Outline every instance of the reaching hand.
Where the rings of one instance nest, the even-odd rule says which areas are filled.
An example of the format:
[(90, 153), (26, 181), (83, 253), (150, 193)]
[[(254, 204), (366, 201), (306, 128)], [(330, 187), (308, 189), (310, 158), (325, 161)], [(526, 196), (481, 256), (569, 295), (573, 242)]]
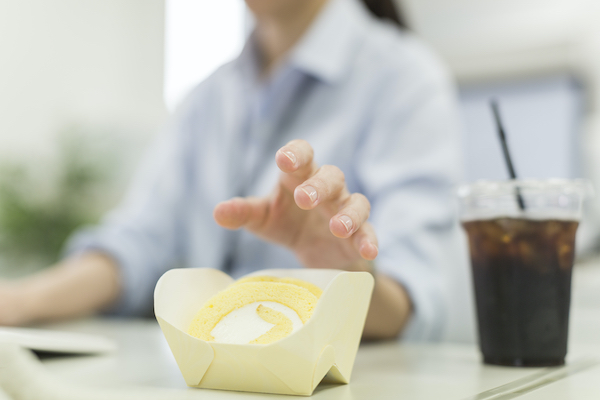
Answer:
[(285, 246), (293, 250), (304, 267), (321, 268), (356, 269), (355, 265), (364, 260), (373, 260), (378, 254), (377, 240), (373, 227), (367, 222), (371, 205), (364, 195), (357, 193), (350, 194), (345, 184), (344, 174), (335, 166), (326, 165), (319, 168), (313, 160), (313, 148), (304, 140), (294, 140), (282, 147), (276, 154), (275, 160), (282, 173), (278, 185), (270, 196), (263, 198), (249, 197), (231, 199), (218, 204), (214, 210), (214, 218), (219, 225), (231, 229), (244, 228), (265, 240)]

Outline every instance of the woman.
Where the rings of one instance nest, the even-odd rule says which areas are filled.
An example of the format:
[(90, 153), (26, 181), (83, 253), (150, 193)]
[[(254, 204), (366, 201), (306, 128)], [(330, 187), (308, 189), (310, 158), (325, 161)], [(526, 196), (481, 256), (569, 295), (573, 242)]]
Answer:
[(448, 190), (458, 177), (457, 122), (451, 84), (437, 61), (418, 41), (390, 24), (373, 18), (358, 0), (245, 0), (256, 19), (256, 27), (239, 58), (226, 65), (194, 89), (174, 117), (166, 135), (159, 140), (123, 204), (92, 231), (80, 233), (70, 242), (70, 258), (40, 275), (15, 283), (7, 283), (0, 293), (0, 323), (16, 324), (79, 315), (103, 309), (122, 314), (141, 314), (151, 309), (151, 294), (157, 279), (165, 270), (179, 263), (192, 267), (220, 267), (235, 277), (262, 268), (335, 268), (370, 271), (377, 278), (363, 336), (371, 338), (393, 338), (405, 329), (405, 335), (426, 340), (439, 337), (443, 323), (444, 305), (441, 271), (451, 260), (446, 248), (454, 232)]

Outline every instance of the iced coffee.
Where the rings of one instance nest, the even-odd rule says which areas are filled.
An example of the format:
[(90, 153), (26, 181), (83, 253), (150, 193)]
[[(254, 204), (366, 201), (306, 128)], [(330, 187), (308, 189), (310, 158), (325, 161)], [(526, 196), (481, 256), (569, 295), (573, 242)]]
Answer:
[[(587, 189), (581, 182), (562, 181), (511, 182), (501, 183), (479, 183), (462, 190), (461, 199), (463, 226), (468, 236), (478, 321), (479, 341), (485, 363), (516, 366), (547, 366), (564, 364), (567, 346), (572, 267), (574, 258), (575, 239), (581, 208), (581, 201)], [(522, 197), (525, 207), (521, 209), (515, 197), (516, 189)]]

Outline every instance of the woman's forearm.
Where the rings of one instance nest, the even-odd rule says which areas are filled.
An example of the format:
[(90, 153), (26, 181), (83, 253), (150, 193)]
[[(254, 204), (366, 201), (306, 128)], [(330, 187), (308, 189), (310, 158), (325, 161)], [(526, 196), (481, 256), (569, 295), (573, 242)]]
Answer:
[(375, 279), (375, 284), (371, 301), (363, 333), (363, 337), (367, 339), (391, 339), (397, 337), (404, 327), (412, 311), (410, 299), (404, 288), (394, 280), (385, 275), (380, 274), (376, 274)]
[(87, 253), (80, 256), (66, 260), (41, 272), (18, 281), (6, 283), (0, 287), (0, 324), (21, 325), (37, 322), (69, 318), (90, 314), (108, 307), (116, 301), (119, 295), (121, 287), (118, 269), (113, 259), (101, 253)]

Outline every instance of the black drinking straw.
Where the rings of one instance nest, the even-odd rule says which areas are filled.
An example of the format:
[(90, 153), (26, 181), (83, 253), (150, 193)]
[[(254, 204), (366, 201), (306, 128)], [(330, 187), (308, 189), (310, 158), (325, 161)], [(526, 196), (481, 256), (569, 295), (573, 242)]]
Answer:
[[(495, 119), (496, 125), (503, 151), (504, 157), (509, 174), (512, 180), (516, 180), (517, 178), (513, 165), (509, 151), (507, 143), (506, 137), (500, 117), (499, 112), (497, 101), (493, 98), (490, 103)], [(515, 187), (517, 202), (521, 211), (525, 210), (525, 204), (518, 187)]]

